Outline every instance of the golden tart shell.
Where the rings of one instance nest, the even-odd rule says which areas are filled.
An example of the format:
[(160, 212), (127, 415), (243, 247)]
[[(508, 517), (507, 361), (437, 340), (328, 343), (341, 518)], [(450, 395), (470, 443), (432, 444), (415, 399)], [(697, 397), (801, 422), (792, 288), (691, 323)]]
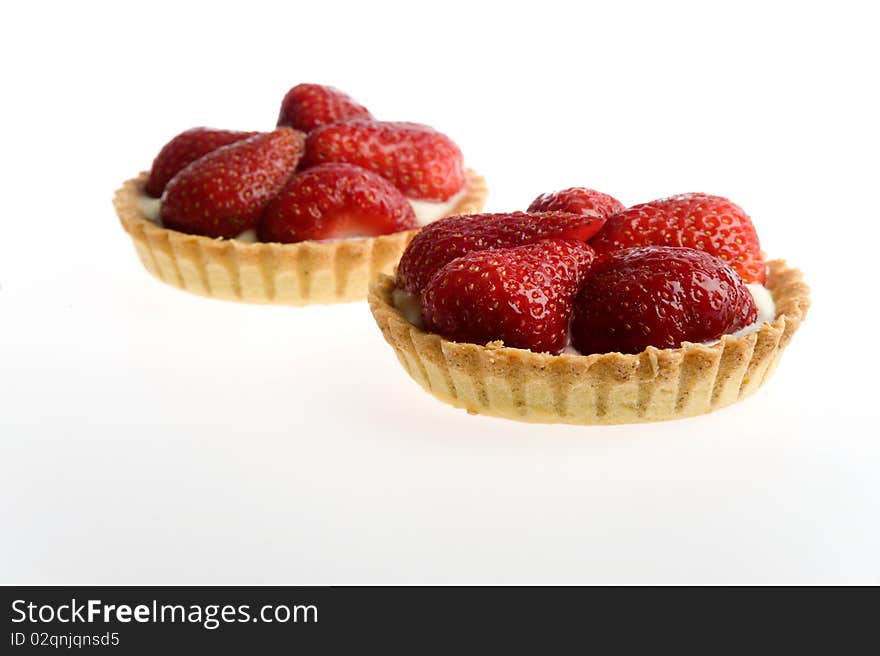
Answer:
[(583, 424), (615, 424), (668, 420), (704, 414), (729, 405), (754, 393), (770, 376), (810, 307), (809, 288), (803, 281), (801, 272), (778, 259), (768, 262), (767, 286), (775, 301), (777, 314), (773, 323), (765, 323), (754, 333), (740, 337), (724, 336), (716, 345), (685, 343), (678, 349), (659, 349), (651, 347), (636, 355), (613, 353), (583, 355), (569, 354), (555, 355), (505, 347), (499, 341), (484, 345), (452, 342), (410, 324), (395, 307), (392, 300), (395, 279), (382, 275), (371, 287), (368, 300), (376, 321), (407, 373), (427, 391), (439, 399), (469, 412), (532, 422)]
[[(253, 243), (186, 234), (159, 226), (148, 218), (142, 208), (143, 188), (148, 173), (142, 173), (137, 177), (126, 181), (114, 195), (114, 206), (123, 227), (130, 237), (143, 266), (153, 275), (164, 282), (190, 292), (214, 298), (251, 303), (294, 305), (338, 303), (365, 299), (370, 281), (379, 274), (392, 272), (407, 245), (418, 230), (395, 233), (376, 237), (330, 241), (308, 241), (291, 244)], [(469, 168), (466, 193), (448, 215), (478, 213), (483, 208), (488, 192), (484, 178)]]

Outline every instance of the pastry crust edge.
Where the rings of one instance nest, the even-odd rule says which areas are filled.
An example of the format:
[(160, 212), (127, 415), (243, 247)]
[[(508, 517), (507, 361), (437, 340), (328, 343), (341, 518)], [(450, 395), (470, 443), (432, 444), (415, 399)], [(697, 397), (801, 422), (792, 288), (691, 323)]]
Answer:
[(638, 354), (609, 353), (585, 355), (568, 354), (556, 355), (506, 347), (498, 341), (484, 345), (453, 342), (410, 324), (392, 303), (395, 278), (384, 274), (372, 285), (367, 299), (377, 324), (407, 373), (435, 398), (473, 413), (531, 422), (582, 424), (616, 424), (661, 421), (701, 415), (730, 405), (753, 394), (772, 375), (784, 351), (807, 314), (810, 304), (810, 291), (798, 269), (788, 266), (784, 260), (768, 261), (767, 287), (773, 296), (777, 312), (774, 322), (765, 322), (756, 332), (740, 337), (724, 336), (714, 346), (686, 342), (678, 349), (649, 348)]
[[(113, 203), (121, 224), (131, 239), (142, 264), (153, 276), (170, 285), (202, 296), (248, 303), (290, 305), (326, 304), (364, 300), (370, 283), (378, 275), (392, 272), (407, 245), (418, 229), (374, 237), (323, 242), (308, 241), (291, 244), (269, 243), (252, 243), (187, 234), (159, 226), (148, 218), (142, 208), (143, 187), (148, 174), (144, 172), (127, 181), (115, 192)], [(473, 170), (467, 169), (467, 191), (448, 215), (478, 213), (483, 209), (488, 193), (485, 179)]]

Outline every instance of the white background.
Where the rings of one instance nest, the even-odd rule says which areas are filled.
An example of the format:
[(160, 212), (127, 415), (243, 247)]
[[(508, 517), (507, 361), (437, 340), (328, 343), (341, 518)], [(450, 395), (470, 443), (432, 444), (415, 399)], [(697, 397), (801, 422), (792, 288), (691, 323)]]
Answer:
[[(14, 5), (0, 22), (3, 211), (0, 244), (0, 583), (880, 583), (880, 449), (876, 374), (878, 200), (877, 39), (867, 3), (554, 3), (251, 3), (238, 5), (169, 3)], [(269, 130), (286, 89), (302, 81), (328, 82), (347, 90), (381, 118), (426, 122), (451, 135), (490, 184), (489, 210), (523, 209), (537, 193), (572, 185), (591, 185), (631, 204), (678, 192), (703, 191), (731, 197), (754, 216), (765, 250), (802, 268), (814, 291), (814, 306), (771, 381), (754, 398), (713, 415), (665, 424), (603, 428), (530, 425), (469, 415), (436, 402), (406, 377), (363, 304), (297, 309), (237, 305), (191, 296), (157, 282), (143, 270), (110, 205), (115, 187), (144, 168), (168, 138), (193, 125)]]

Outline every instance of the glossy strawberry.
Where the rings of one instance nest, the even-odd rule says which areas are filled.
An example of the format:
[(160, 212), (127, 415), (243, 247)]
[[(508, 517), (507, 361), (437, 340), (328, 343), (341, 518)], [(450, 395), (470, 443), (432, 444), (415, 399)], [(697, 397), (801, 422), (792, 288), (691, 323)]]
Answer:
[(193, 162), (175, 176), (167, 186), (162, 198), (161, 217), (164, 226), (184, 232), (217, 237), (229, 238), (254, 227), (265, 206), (284, 185), (293, 173), (302, 154), (304, 142), (302, 134), (289, 128), (279, 128), (272, 132), (259, 134), (216, 150)]
[(441, 201), (446, 200), (461, 190), (465, 184), (465, 172), (462, 153), (456, 144), (446, 136), (425, 125), (401, 122), (383, 122), (359, 119), (339, 122), (320, 127), (309, 134), (303, 166), (307, 167), (329, 162), (346, 162), (360, 166), (385, 177), (410, 198)]
[(356, 166), (343, 163), (331, 163), (311, 168), (296, 174), (266, 208), (259, 223), (258, 230), (261, 241), (289, 243), (306, 240), (374, 236), (417, 228), (418, 224), (412, 207), (400, 191), (381, 176)]
[(242, 140), (258, 133), (222, 130), (201, 127), (197, 127), (186, 131), (177, 135), (162, 148), (154, 160), (144, 190), (147, 195), (157, 198), (161, 196), (167, 183), (180, 171), (192, 162), (221, 147)]
[(289, 90), (283, 99), (277, 124), (279, 126), (289, 126), (307, 133), (319, 126), (347, 119), (364, 118), (373, 118), (368, 110), (342, 91), (331, 86), (312, 84), (299, 84)]
[(550, 238), (555, 238), (584, 242), (591, 238), (604, 224), (604, 219), (558, 212), (532, 214), (520, 212), (509, 213), (465, 215), (444, 218), (430, 224), (421, 230), (410, 243), (400, 261), (397, 273), (398, 287), (410, 293), (420, 293), (435, 272), (452, 260), (472, 251), (518, 246)]
[(529, 212), (560, 211), (601, 217), (605, 218), (624, 209), (624, 205), (611, 196), (598, 191), (582, 187), (573, 187), (566, 189), (540, 195), (532, 202), (528, 209)]
[(677, 348), (683, 341), (702, 342), (714, 340), (748, 326), (757, 320), (757, 311), (753, 297), (736, 272), (722, 260), (703, 251), (680, 247), (651, 246), (616, 251), (596, 260), (575, 300), (571, 329), (572, 345), (583, 354), (611, 352), (639, 353), (649, 346), (660, 348)]
[(552, 239), (516, 247), (471, 252), (448, 263), (433, 276), (422, 294), (422, 318), (426, 329), (454, 341), (481, 344), (501, 339), (506, 346), (557, 354), (565, 348), (573, 298), (593, 259), (593, 250), (583, 242)]
[(764, 283), (767, 271), (761, 253), (758, 237), (750, 218), (741, 208), (725, 198), (699, 193), (691, 193), (653, 201), (631, 207), (610, 217), (605, 227), (591, 243), (599, 254), (622, 248), (653, 245), (682, 246), (703, 250), (726, 261), (738, 272), (745, 282)]

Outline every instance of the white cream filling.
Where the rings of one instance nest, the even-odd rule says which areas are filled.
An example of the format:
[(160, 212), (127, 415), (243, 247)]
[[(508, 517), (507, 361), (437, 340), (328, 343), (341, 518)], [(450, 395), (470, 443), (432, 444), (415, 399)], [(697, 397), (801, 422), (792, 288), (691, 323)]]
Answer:
[(762, 285), (757, 283), (749, 283), (746, 286), (752, 295), (755, 302), (758, 314), (756, 321), (752, 324), (739, 330), (731, 334), (732, 337), (740, 337), (758, 331), (764, 323), (771, 323), (775, 320), (776, 314), (776, 309), (774, 300), (770, 291)]
[(141, 209), (146, 218), (160, 226), (162, 226), (160, 209), (161, 210), (161, 198), (153, 198), (142, 194), (139, 199)]
[(395, 288), (392, 294), (392, 301), (396, 309), (401, 312), (408, 322), (419, 328), (423, 328), (420, 300), (418, 295), (414, 294)]
[(420, 226), (424, 226), (445, 216), (453, 210), (463, 197), (466, 191), (467, 187), (466, 185), (460, 191), (445, 201), (430, 201), (408, 198), (407, 199), (414, 211), (417, 220)]
[(244, 231), (238, 235), (234, 237), (235, 240), (240, 241), (247, 243), (255, 243), (259, 242), (259, 238), (255, 229), (249, 229)]
[[(729, 335), (734, 338), (743, 336), (758, 331), (764, 323), (771, 323), (775, 320), (776, 314), (775, 302), (770, 291), (758, 283), (750, 283), (745, 286), (753, 296), (757, 310), (757, 318), (755, 322)], [(392, 301), (395, 308), (402, 313), (408, 322), (419, 328), (423, 328), (420, 301), (417, 295), (395, 288), (392, 294)], [(582, 355), (579, 351), (572, 346), (569, 334), (563, 354)], [(719, 339), (702, 343), (709, 346), (719, 343)]]

